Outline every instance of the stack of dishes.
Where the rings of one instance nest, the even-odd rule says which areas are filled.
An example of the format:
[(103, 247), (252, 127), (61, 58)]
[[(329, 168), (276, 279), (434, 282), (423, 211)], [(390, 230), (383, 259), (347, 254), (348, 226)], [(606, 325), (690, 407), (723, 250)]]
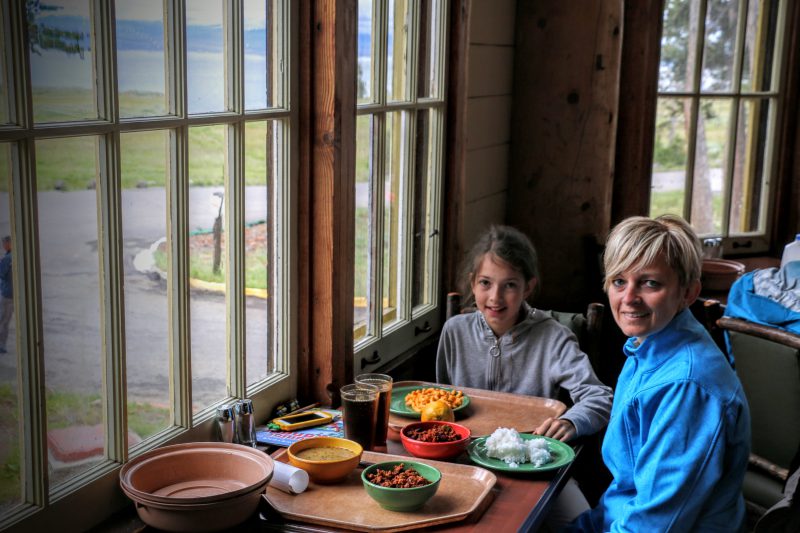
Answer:
[(204, 442), (167, 446), (148, 452), (124, 465), (120, 472), (120, 484), (124, 493), (134, 501), (139, 517), (150, 526), (169, 531), (216, 531), (234, 526), (244, 521), (254, 513), (274, 470), (273, 460), (265, 453), (253, 448), (237, 444)]

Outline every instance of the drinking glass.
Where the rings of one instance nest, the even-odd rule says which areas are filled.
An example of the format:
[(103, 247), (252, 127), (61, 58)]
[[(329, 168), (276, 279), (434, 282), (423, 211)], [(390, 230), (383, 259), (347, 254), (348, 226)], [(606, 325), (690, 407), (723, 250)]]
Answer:
[(344, 386), (340, 389), (345, 438), (357, 442), (366, 450), (371, 450), (374, 445), (375, 428), (378, 414), (378, 408), (379, 390), (377, 386), (365, 383), (352, 383)]
[(386, 446), (387, 442), (388, 427), (390, 408), (392, 388), (393, 381), (392, 377), (386, 374), (370, 373), (366, 373), (360, 375), (355, 378), (355, 383), (364, 383), (377, 386), (379, 390), (379, 395), (377, 419), (375, 429), (374, 446)]

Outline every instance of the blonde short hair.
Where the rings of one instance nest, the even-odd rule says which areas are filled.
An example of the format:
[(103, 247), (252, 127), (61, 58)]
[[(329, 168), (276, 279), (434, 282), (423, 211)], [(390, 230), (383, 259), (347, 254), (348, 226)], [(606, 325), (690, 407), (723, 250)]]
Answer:
[(663, 215), (654, 219), (638, 216), (627, 218), (614, 227), (608, 237), (603, 258), (605, 271), (604, 288), (606, 292), (614, 278), (622, 273), (635, 268), (643, 268), (653, 263), (662, 253), (667, 263), (677, 274), (681, 287), (686, 287), (691, 283), (700, 279), (702, 263), (702, 249), (700, 241), (693, 229), (683, 218), (673, 215)]

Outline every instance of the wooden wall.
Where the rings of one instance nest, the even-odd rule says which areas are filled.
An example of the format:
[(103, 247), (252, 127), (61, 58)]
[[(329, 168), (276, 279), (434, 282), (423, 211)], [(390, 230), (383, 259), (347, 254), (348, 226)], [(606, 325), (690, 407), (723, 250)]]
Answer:
[(456, 0), (451, 3), (451, 69), (448, 101), (449, 125), (448, 184), (446, 188), (447, 217), (445, 261), (443, 283), (445, 292), (457, 287), (457, 271), (460, 261), (479, 233), (489, 225), (505, 223), (509, 173), (512, 109), (516, 0)]
[(623, 0), (600, 2), (564, 2), (560, 0), (539, 0), (535, 2), (519, 2), (517, 10), (514, 73), (513, 120), (511, 126), (511, 160), (507, 202), (507, 223), (525, 231), (533, 240), (540, 255), (541, 291), (535, 303), (538, 307), (581, 310), (590, 301), (602, 297), (599, 285), (598, 243), (603, 242), (610, 225), (622, 36)]

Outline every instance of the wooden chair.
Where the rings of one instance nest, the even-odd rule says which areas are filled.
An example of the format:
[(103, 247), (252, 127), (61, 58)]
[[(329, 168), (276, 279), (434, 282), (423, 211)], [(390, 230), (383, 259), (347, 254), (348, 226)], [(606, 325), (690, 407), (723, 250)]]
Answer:
[(800, 336), (778, 329), (734, 318), (722, 317), (715, 321), (720, 330), (727, 332), (737, 371), (749, 403), (752, 423), (752, 441), (750, 463), (744, 482), (743, 492), (750, 511), (760, 515), (781, 499), (783, 487), (793, 460), (800, 450)]

